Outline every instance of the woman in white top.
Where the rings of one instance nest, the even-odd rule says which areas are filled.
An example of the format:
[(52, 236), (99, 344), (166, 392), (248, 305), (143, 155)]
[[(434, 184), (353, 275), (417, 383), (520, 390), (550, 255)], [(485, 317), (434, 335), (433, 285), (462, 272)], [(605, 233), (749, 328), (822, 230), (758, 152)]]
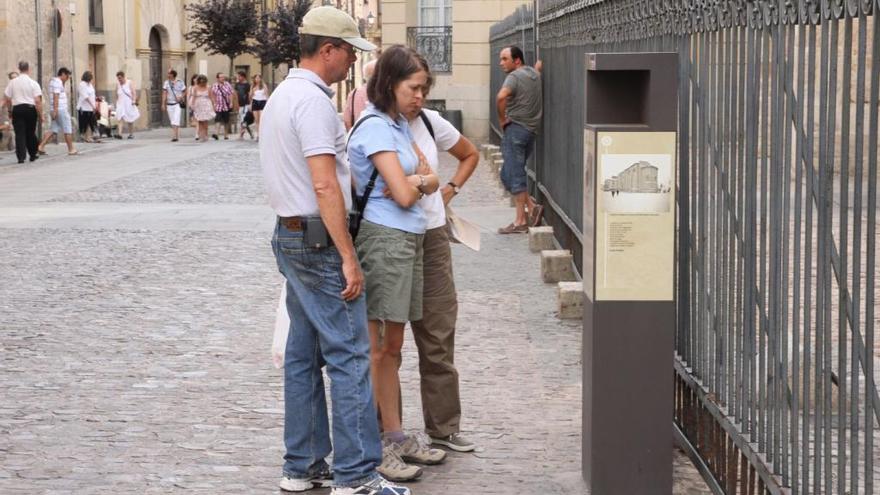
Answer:
[(125, 124), (128, 124), (129, 128), (128, 139), (133, 139), (133, 132), (134, 122), (140, 117), (140, 113), (137, 107), (138, 101), (136, 89), (131, 80), (126, 78), (123, 70), (116, 73), (118, 83), (117, 84), (116, 117), (120, 127), (119, 132), (120, 135), (124, 133)]
[(81, 139), (88, 143), (99, 142), (97, 139), (93, 140), (92, 136), (96, 131), (96, 112), (97, 106), (95, 89), (92, 84), (93, 76), (90, 71), (85, 71), (78, 86), (77, 95), (78, 129)]
[(251, 87), (250, 97), (251, 105), (251, 111), (253, 112), (256, 129), (257, 141), (259, 138), (260, 120), (262, 111), (269, 97), (270, 91), (267, 85), (263, 83), (260, 73), (253, 76), (253, 83)]

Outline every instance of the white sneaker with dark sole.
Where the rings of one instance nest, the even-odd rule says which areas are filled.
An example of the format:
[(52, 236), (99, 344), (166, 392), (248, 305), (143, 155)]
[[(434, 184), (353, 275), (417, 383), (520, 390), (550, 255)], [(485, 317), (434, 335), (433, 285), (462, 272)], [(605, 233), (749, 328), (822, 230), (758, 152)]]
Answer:
[(352, 487), (334, 487), (330, 495), (412, 495), (409, 488), (392, 483), (380, 476), (373, 480), (360, 486)]
[(475, 450), (475, 444), (464, 437), (457, 433), (444, 437), (430, 437), (432, 445), (438, 445), (443, 446), (458, 452), (470, 452)]
[(279, 485), (282, 491), (291, 492), (301, 492), (317, 488), (329, 487), (332, 483), (332, 474), (328, 471), (323, 471), (317, 475), (309, 478), (292, 478), (286, 475), (282, 479)]

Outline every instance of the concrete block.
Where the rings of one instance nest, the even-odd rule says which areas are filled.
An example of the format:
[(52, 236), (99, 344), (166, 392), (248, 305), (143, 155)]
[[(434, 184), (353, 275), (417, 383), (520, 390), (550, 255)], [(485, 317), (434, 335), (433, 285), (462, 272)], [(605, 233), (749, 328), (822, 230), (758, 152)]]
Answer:
[(533, 227), (529, 228), (529, 248), (531, 252), (536, 253), (552, 250), (555, 248), (553, 233), (553, 227), (545, 226), (540, 227)]
[(489, 159), (491, 155), (500, 151), (500, 147), (496, 145), (488, 144), (483, 144), (482, 147), (484, 158)]
[(566, 250), (545, 250), (541, 252), (541, 270), (542, 280), (546, 283), (556, 283), (561, 282), (576, 281), (575, 273), (572, 264), (572, 255), (570, 251)]
[(559, 282), (557, 290), (558, 298), (558, 317), (561, 319), (582, 319), (583, 315), (584, 294), (582, 282)]
[(498, 152), (495, 152), (490, 155), (490, 159), (500, 167), (500, 166), (503, 162), (503, 157), (502, 153)]

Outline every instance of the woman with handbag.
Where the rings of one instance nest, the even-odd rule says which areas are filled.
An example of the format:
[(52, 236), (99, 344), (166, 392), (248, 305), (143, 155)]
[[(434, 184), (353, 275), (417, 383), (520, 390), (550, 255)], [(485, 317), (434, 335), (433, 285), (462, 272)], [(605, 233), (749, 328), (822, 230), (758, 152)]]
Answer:
[(430, 448), (419, 436), (408, 436), (403, 433), (400, 415), (398, 363), (400, 359), (406, 321), (422, 320), (423, 253), (422, 245), (426, 227), (426, 215), (417, 202), (421, 197), (438, 189), (438, 178), (414, 143), (405, 115), (420, 105), (427, 90), (430, 74), (427, 63), (416, 51), (396, 44), (386, 50), (378, 60), (374, 74), (366, 87), (370, 104), (353, 128), (349, 139), (348, 156), (363, 211), (363, 219), (355, 244), (365, 277), (368, 319), (371, 344), (371, 376), (383, 432), (383, 461), (378, 470), (386, 478), (397, 481), (411, 480), (421, 475), (421, 469), (405, 463), (438, 464), (447, 456), (442, 450)]

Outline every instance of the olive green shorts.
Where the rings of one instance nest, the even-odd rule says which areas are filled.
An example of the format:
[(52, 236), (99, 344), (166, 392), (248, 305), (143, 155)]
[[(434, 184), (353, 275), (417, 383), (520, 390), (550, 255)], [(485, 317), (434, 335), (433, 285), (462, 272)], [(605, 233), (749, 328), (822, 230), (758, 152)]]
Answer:
[(415, 234), (380, 225), (363, 220), (355, 244), (365, 279), (367, 308), (368, 319), (403, 323), (422, 319), (423, 277), (423, 234)]

